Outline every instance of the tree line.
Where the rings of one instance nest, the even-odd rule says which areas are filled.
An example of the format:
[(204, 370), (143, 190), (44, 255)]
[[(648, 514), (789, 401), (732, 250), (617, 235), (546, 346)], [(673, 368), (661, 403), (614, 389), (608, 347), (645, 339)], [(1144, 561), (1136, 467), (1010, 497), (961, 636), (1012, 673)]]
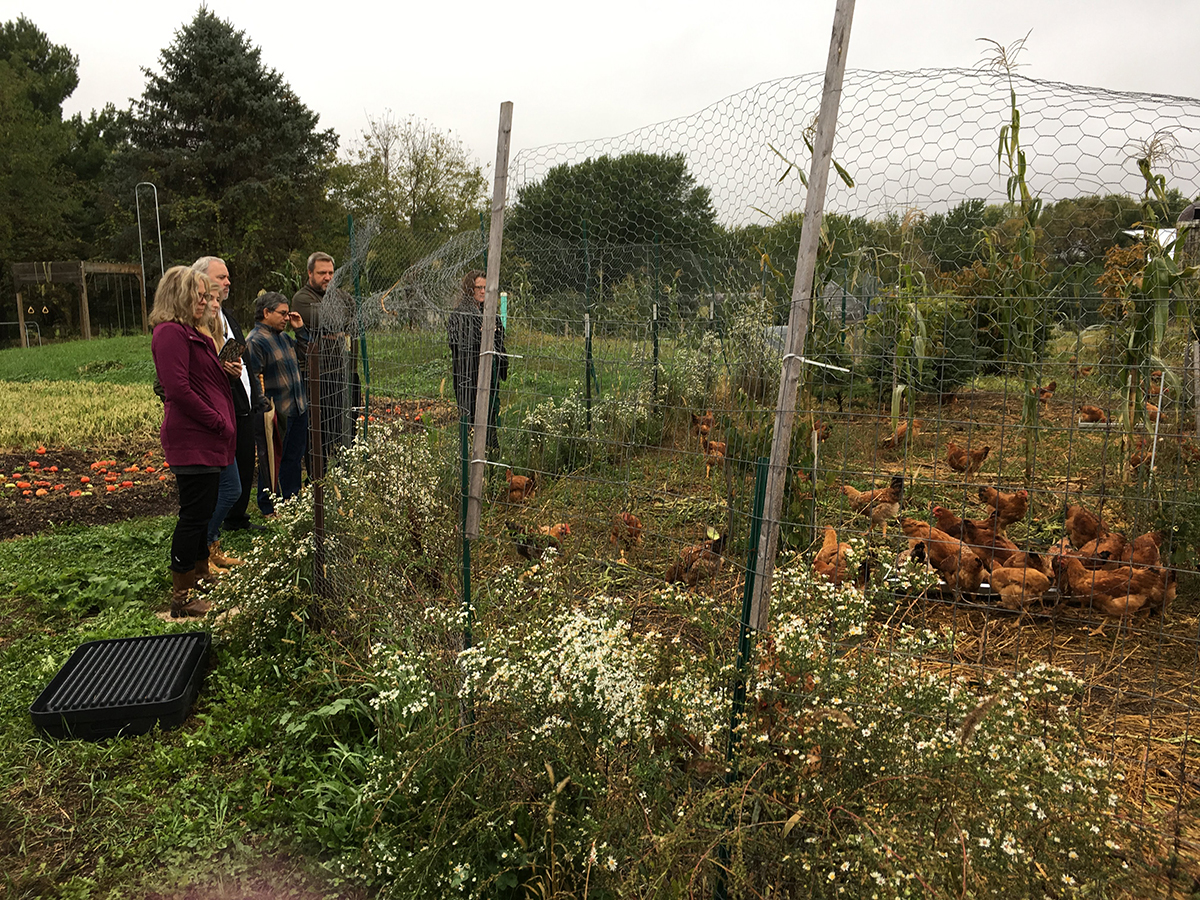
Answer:
[[(161, 207), (164, 258), (181, 263), (208, 252), (224, 257), (237, 274), (232, 301), (244, 313), (260, 288), (287, 290), (301, 281), (306, 252), (319, 246), (343, 260), (349, 247), (347, 216), (379, 222), (371, 259), (372, 283), (390, 284), (413, 262), (453, 234), (482, 228), (488, 188), (481, 165), (453, 135), (423, 121), (379, 114), (346, 146), (295, 93), (280, 73), (264, 65), (259, 48), (234, 25), (203, 8), (176, 32), (132, 104), (64, 117), (62, 106), (79, 84), (78, 58), (24, 17), (0, 24), (0, 303), (10, 308), (12, 262), (69, 258), (138, 260), (134, 191), (141, 181), (156, 184)], [(682, 154), (629, 153), (556, 166), (518, 191), (506, 225), (503, 279), (549, 316), (590, 306), (601, 315), (642, 316), (657, 302), (666, 316), (697, 315), (707, 294), (754, 292), (775, 302), (783, 322), (802, 222), (798, 211), (765, 225), (725, 226), (718, 223), (709, 188), (697, 182)], [(850, 286), (866, 272), (887, 285), (918, 269), (927, 288), (963, 295), (984, 294), (1013, 217), (1005, 206), (967, 198), (946, 212), (869, 219), (833, 214), (824, 217), (818, 280)], [(1096, 295), (1106, 252), (1158, 202), (1157, 221), (1173, 222), (1188, 200), (1175, 189), (1162, 200), (1121, 196), (1085, 196), (1048, 203), (1040, 214), (1038, 244), (1045, 291), (1076, 298)]]
[[(388, 113), (370, 121), (368, 129), (339, 156), (340, 139), (295, 93), (281, 74), (263, 63), (260, 49), (230, 23), (203, 7), (160, 54), (157, 68), (146, 70), (143, 94), (124, 109), (110, 103), (89, 115), (63, 116), (63, 105), (79, 84), (78, 56), (50, 39), (26, 16), (0, 24), (0, 294), (7, 313), (12, 307), (11, 263), (73, 258), (136, 261), (140, 257), (134, 191), (142, 181), (156, 185), (161, 213), (163, 256), (169, 265), (207, 254), (222, 255), (237, 274), (231, 299), (244, 312), (260, 288), (287, 289), (302, 278), (304, 256), (317, 246), (343, 258), (348, 248), (347, 215), (378, 217), (386, 234), (446, 235), (477, 222), (484, 195), (482, 168), (453, 136), (417, 119), (397, 120)], [(151, 192), (141, 194), (149, 279), (157, 277), (158, 251)]]

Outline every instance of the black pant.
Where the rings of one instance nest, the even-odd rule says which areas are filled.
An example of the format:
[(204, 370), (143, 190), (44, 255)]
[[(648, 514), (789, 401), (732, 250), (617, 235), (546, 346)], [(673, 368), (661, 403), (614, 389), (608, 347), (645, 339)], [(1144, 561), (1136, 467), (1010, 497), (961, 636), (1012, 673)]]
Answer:
[(192, 572), (198, 560), (208, 559), (207, 528), (216, 506), (220, 479), (220, 472), (197, 474), (175, 474), (180, 509), (171, 544), (171, 570), (180, 573)]
[[(251, 523), (247, 512), (248, 504), (254, 488), (255, 448), (255, 427), (253, 421), (255, 414), (236, 417), (237, 430), (235, 458), (241, 481), (242, 492), (226, 517), (225, 527), (232, 530), (245, 528)], [(257, 414), (257, 418), (261, 421), (261, 414)]]

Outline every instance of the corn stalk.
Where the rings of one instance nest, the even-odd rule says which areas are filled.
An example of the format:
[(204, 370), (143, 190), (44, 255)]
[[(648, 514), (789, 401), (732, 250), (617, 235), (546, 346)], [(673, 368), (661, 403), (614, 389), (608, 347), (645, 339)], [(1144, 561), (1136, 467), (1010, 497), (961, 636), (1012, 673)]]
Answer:
[(1010, 94), (1010, 121), (1000, 129), (998, 145), (998, 164), (1008, 172), (1006, 189), (1009, 206), (1017, 223), (1017, 234), (1011, 252), (1011, 267), (999, 266), (998, 236), (988, 236), (994, 269), (1001, 277), (1002, 293), (1000, 315), (1010, 354), (1022, 372), (1024, 388), (1020, 423), (1024, 434), (1025, 454), (1025, 485), (1031, 486), (1038, 439), (1038, 339), (1043, 326), (1042, 318), (1043, 309), (1038, 290), (1040, 270), (1037, 259), (1037, 225), (1042, 205), (1041, 199), (1033, 196), (1027, 181), (1027, 159), (1021, 143), (1021, 117), (1012, 78), (1016, 57), (1023, 48), (1025, 38), (1007, 47), (990, 40), (996, 52), (988, 61), (990, 66), (1007, 77)]
[[(1173, 143), (1168, 136), (1157, 134), (1144, 144), (1135, 161), (1145, 182), (1142, 228), (1145, 236), (1147, 262), (1140, 278), (1130, 284), (1129, 333), (1124, 357), (1125, 374), (1123, 381), (1123, 468), (1131, 450), (1134, 429), (1147, 419), (1146, 403), (1150, 402), (1151, 370), (1160, 370), (1172, 396), (1183, 398), (1182, 384), (1178, 375), (1163, 358), (1163, 345), (1169, 320), (1171, 300), (1177, 286), (1186, 279), (1194, 277), (1198, 268), (1181, 266), (1182, 242), (1178, 240), (1165, 248), (1158, 239), (1158, 208), (1168, 209), (1166, 177), (1154, 171), (1154, 166)], [(1153, 478), (1155, 445), (1148, 470)], [(1122, 471), (1123, 481), (1129, 473)]]

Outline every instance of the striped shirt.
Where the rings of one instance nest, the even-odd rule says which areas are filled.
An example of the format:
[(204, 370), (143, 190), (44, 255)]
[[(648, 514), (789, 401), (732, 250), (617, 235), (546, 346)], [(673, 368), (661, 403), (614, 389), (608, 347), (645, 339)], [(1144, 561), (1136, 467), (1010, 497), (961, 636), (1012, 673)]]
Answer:
[(304, 413), (309, 407), (295, 352), (295, 341), (283, 332), (278, 332), (262, 323), (257, 323), (247, 337), (246, 357), (254, 374), (263, 376), (264, 393), (274, 402), (276, 413), (286, 418)]

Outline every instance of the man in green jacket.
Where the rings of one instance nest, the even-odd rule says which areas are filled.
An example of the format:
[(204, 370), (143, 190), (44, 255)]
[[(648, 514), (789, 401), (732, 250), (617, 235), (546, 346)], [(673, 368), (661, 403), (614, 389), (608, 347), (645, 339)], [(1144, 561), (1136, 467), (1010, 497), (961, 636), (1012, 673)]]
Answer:
[[(301, 371), (307, 381), (310, 372), (308, 354), (316, 350), (320, 374), (318, 382), (319, 424), (321, 434), (320, 453), (310, 444), (308, 470), (311, 478), (322, 478), (328, 460), (340, 449), (349, 445), (354, 435), (354, 418), (360, 403), (360, 384), (354, 359), (354, 341), (357, 336), (357, 321), (353, 300), (345, 292), (331, 287), (335, 272), (334, 259), (328, 254), (319, 251), (311, 254), (307, 262), (308, 280), (292, 298), (291, 309), (300, 313), (309, 330), (310, 344), (299, 360)], [(309, 397), (314, 395), (310, 384)]]

